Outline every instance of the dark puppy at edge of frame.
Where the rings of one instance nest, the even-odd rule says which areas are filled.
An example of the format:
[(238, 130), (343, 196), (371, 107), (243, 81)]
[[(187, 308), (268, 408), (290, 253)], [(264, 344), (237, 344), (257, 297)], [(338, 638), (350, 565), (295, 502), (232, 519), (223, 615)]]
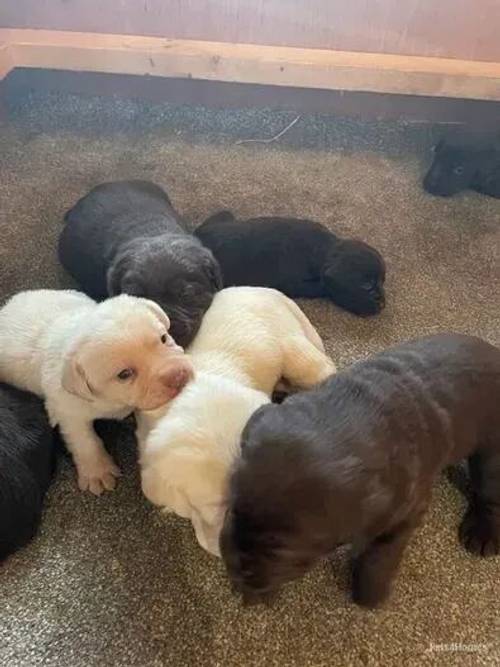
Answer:
[(219, 267), (211, 252), (196, 238), (185, 230), (182, 219), (173, 207), (165, 190), (151, 182), (135, 180), (104, 183), (94, 188), (77, 202), (65, 215), (66, 222), (59, 239), (58, 252), (61, 263), (88, 295), (97, 300), (123, 293), (151, 299), (160, 305), (171, 320), (170, 334), (179, 345), (186, 347), (193, 339), (216, 291), (223, 286)]
[(364, 242), (352, 239), (342, 239), (315, 221), (278, 217), (264, 217), (237, 221), (230, 211), (222, 211), (209, 218), (196, 229), (195, 233), (213, 253), (220, 265), (225, 286), (240, 285), (261, 286), (275, 288), (292, 298), (326, 297), (345, 310), (360, 316), (368, 316), (378, 314), (385, 305), (384, 283), (385, 279), (385, 264), (379, 252)]
[(270, 599), (282, 585), (302, 575), (341, 544), (352, 544), (352, 597), (357, 604), (374, 608), (386, 599), (408, 541), (430, 502), (432, 486), (442, 468), (468, 457), (472, 491), (470, 503), (458, 532), (465, 549), (482, 557), (500, 553), (500, 350), (477, 338), (446, 333), (403, 344), (361, 362), (325, 381), (317, 388), (291, 396), (282, 405), (261, 407), (250, 419), (242, 435), (242, 455), (231, 476), (229, 506), (220, 540), (221, 552), (234, 587), (249, 603)]
[(475, 133), (467, 135), (451, 136), (441, 140), (435, 148), (435, 156), (432, 164), (423, 181), (423, 187), (429, 194), (445, 197), (451, 196), (468, 189), (496, 198), (500, 198), (500, 141), (494, 137)]
[(51, 481), (55, 465), (56, 437), (49, 424), (42, 401), (33, 395), (0, 382), (0, 561), (24, 546), (35, 536), (40, 522), (45, 494)]

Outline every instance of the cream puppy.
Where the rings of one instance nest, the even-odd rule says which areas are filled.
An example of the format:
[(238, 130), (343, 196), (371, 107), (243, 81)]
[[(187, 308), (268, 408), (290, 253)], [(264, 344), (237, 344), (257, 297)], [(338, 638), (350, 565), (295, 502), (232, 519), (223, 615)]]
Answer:
[(270, 401), (270, 395), (281, 378), (297, 388), (308, 388), (335, 373), (335, 366), (325, 354), (321, 338), (307, 318), (295, 303), (276, 290), (256, 287), (233, 287), (218, 292), (204, 317), (200, 330), (188, 351), (195, 370), (195, 379), (169, 404), (157, 411), (136, 413), (143, 493), (152, 502), (192, 521), (199, 544), (212, 554), (219, 555), (218, 539), (226, 507), (226, 489), (229, 470), (238, 454), (242, 430), (252, 413), (260, 406)]
[(113, 490), (119, 471), (93, 429), (93, 421), (100, 418), (123, 418), (136, 409), (155, 409), (165, 404), (177, 394), (192, 376), (192, 367), (188, 359), (167, 333), (170, 325), (169, 319), (160, 307), (146, 299), (122, 295), (98, 304), (83, 294), (70, 290), (36, 290), (18, 293), (0, 311), (0, 379), (15, 386), (35, 393), (45, 399), (45, 405), (52, 426), (58, 425), (77, 468), (79, 488), (98, 495), (104, 490)]

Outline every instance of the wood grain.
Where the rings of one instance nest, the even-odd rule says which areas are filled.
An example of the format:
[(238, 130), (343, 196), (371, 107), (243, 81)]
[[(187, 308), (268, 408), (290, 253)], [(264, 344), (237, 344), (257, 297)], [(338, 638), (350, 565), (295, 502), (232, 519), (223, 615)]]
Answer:
[(271, 45), (452, 58), (467, 60), (500, 61), (500, 0), (0, 0), (0, 27), (44, 28), (85, 32), (146, 35), (182, 39)]
[(490, 100), (500, 100), (500, 64), (452, 59), (401, 56), (322, 50), (192, 41), (136, 36), (95, 34), (55, 31), (0, 29), (0, 44), (5, 43), (12, 66), (182, 78), (194, 78), (207, 80), (323, 89), (408, 94)]

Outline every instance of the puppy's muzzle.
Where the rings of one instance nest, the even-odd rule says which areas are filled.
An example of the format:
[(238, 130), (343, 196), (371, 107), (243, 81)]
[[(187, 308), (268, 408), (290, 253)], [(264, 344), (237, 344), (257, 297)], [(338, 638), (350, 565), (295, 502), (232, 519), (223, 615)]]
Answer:
[(172, 398), (179, 394), (180, 392), (193, 377), (194, 375), (193, 369), (191, 365), (187, 363), (184, 364), (166, 372), (166, 373), (162, 375), (160, 379), (162, 383), (169, 391)]

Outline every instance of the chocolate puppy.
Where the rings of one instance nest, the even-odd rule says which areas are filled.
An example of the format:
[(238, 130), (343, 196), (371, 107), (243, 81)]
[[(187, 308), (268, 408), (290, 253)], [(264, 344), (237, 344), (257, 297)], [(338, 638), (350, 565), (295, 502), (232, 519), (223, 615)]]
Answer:
[(204, 248), (198, 239), (186, 232), (182, 220), (173, 207), (167, 195), (158, 185), (145, 181), (119, 181), (99, 185), (82, 198), (65, 215), (66, 224), (60, 236), (58, 252), (60, 261), (88, 295), (97, 300), (123, 293), (148, 298), (158, 303), (168, 315), (171, 321), (170, 334), (179, 345), (186, 346), (192, 341), (215, 292), (223, 285), (219, 267), (210, 250)]
[(300, 576), (342, 543), (354, 546), (352, 593), (355, 602), (369, 607), (378, 605), (388, 596), (391, 584), (408, 541), (430, 501), (432, 487), (441, 469), (468, 456), (473, 495), (458, 534), (466, 549), (482, 557), (500, 553), (500, 350), (477, 338), (462, 335), (442, 334), (399, 345), (330, 378), (317, 388), (291, 396), (281, 405), (262, 406), (250, 419), (242, 435), (242, 455), (231, 477), (229, 506), (220, 540), (221, 551), (234, 586), (249, 600), (264, 598), (274, 593), (282, 584)]
[(440, 141), (435, 150), (435, 157), (433, 163), (424, 179), (423, 185), (425, 190), (431, 194), (441, 196), (450, 196), (467, 189), (471, 189), (493, 197), (500, 198), (500, 143), (490, 139), (473, 135), (469, 137), (453, 138)]
[(32, 394), (17, 389), (0, 382), (0, 561), (22, 547), (30, 541), (37, 531), (41, 516), (44, 497), (52, 477), (55, 461), (55, 439), (41, 400)]
[(221, 267), (225, 286), (240, 285), (264, 286), (277, 289), (291, 297), (327, 297), (339, 306), (357, 315), (364, 316), (377, 314), (385, 305), (384, 289), (385, 265), (381, 255), (372, 247), (360, 241), (340, 238), (318, 223), (313, 221), (274, 217), (249, 219), (245, 221), (237, 221), (229, 211), (224, 211), (211, 217), (195, 230), (195, 234), (213, 252)]

